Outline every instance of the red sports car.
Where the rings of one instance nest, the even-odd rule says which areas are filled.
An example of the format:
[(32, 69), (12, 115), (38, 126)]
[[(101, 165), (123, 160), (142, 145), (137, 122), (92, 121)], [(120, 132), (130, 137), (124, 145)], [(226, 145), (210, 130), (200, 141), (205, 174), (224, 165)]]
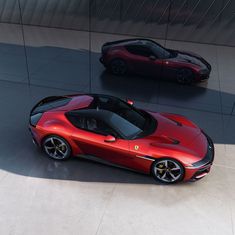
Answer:
[(180, 51), (164, 48), (153, 40), (145, 39), (126, 39), (128, 40), (123, 40), (105, 43), (102, 47), (102, 55), (99, 61), (114, 74), (117, 75), (123, 75), (129, 72), (140, 74), (177, 80), (180, 84), (189, 84), (195, 81), (200, 81), (208, 79), (211, 71), (211, 65), (204, 59), (200, 56), (190, 52)]
[(180, 181), (195, 180), (202, 178), (210, 171), (214, 156), (214, 147), (211, 139), (198, 127), (192, 122), (183, 116), (175, 114), (165, 113), (157, 113), (135, 108), (130, 101), (126, 102), (112, 96), (92, 94), (74, 95), (49, 97), (42, 100), (31, 110), (29, 128), (35, 143), (42, 148), (47, 155), (52, 158), (58, 160), (62, 160), (67, 159), (72, 156), (81, 156), (89, 158), (102, 160), (104, 162), (152, 175), (158, 181), (165, 183), (175, 183)]

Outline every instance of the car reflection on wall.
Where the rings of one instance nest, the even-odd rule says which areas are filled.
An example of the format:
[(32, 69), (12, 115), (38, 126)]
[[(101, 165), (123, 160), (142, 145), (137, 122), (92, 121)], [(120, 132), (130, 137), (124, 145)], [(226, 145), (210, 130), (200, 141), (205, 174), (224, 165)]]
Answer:
[(99, 61), (110, 71), (116, 75), (124, 75), (128, 73), (133, 73), (147, 76), (160, 77), (164, 79), (172, 79), (181, 84), (190, 84), (194, 82), (200, 82), (208, 79), (211, 71), (211, 65), (199, 55), (190, 52), (168, 49), (163, 47), (159, 44), (152, 40), (146, 39), (140, 39), (130, 39), (104, 43), (102, 47), (102, 55)]

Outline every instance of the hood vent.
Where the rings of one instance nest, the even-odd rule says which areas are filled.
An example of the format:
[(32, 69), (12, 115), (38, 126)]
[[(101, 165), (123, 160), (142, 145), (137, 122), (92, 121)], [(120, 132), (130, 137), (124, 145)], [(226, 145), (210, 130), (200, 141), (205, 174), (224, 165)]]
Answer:
[(180, 141), (170, 137), (162, 135), (162, 136), (157, 137), (154, 142), (151, 143), (152, 146), (158, 146), (160, 144), (171, 144), (176, 145), (180, 144)]
[(168, 138), (172, 140), (173, 144), (177, 145), (180, 144), (180, 141), (169, 137)]
[(182, 126), (182, 123), (179, 122), (175, 120), (168, 117), (167, 116), (168, 119), (176, 123), (177, 126)]

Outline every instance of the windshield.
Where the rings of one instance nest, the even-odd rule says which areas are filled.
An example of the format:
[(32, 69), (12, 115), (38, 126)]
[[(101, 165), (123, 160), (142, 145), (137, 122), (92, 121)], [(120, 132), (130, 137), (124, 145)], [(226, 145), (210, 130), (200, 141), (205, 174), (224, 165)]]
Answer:
[(146, 41), (146, 43), (145, 44), (149, 46), (147, 47), (150, 47), (152, 51), (158, 58), (162, 59), (166, 59), (171, 57), (171, 53), (167, 50), (159, 45), (155, 43), (150, 41)]
[(151, 115), (144, 111), (141, 111), (137, 109), (123, 101), (117, 98), (108, 96), (94, 96), (94, 101), (89, 108), (93, 108), (99, 110), (104, 110), (109, 111), (114, 115), (108, 115), (107, 120), (108, 118), (111, 126), (123, 135), (128, 139), (139, 138), (137, 137), (142, 137), (151, 133), (156, 129), (156, 121)]
[(114, 128), (119, 133), (124, 136), (128, 139), (131, 139), (137, 136), (144, 131), (142, 130), (138, 127), (127, 120), (118, 115), (114, 113), (111, 114), (108, 121), (110, 126)]

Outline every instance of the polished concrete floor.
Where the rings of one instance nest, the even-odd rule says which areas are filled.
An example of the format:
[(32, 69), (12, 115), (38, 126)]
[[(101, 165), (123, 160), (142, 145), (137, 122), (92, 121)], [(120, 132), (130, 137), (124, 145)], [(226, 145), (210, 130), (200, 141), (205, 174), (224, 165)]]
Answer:
[[(0, 234), (28, 235), (35, 234), (57, 234), (102, 235), (157, 234), (170, 235), (174, 234), (193, 235), (235, 235), (235, 112), (234, 108), (235, 96), (234, 64), (235, 60), (235, 48), (169, 41), (165, 42), (168, 47), (194, 51), (202, 55), (212, 64), (213, 70), (209, 82), (184, 87), (169, 81), (150, 79), (137, 76), (118, 78), (106, 73), (98, 61), (100, 46), (105, 40), (124, 38), (120, 36), (91, 33), (91, 64), (89, 64), (89, 52), (88, 33), (25, 26), (25, 35), (29, 66), (30, 82), (29, 86), (20, 30), (17, 25), (0, 25), (1, 32), (0, 37), (0, 151)], [(29, 111), (33, 104), (44, 96), (71, 93), (76, 91), (105, 93), (134, 99), (136, 107), (143, 107), (153, 110), (180, 113), (187, 116), (203, 128), (214, 139), (216, 150), (215, 163), (209, 175), (197, 182), (166, 186), (156, 184), (151, 177), (85, 160), (75, 158), (65, 162), (58, 162), (49, 159), (33, 146), (27, 127)]]

